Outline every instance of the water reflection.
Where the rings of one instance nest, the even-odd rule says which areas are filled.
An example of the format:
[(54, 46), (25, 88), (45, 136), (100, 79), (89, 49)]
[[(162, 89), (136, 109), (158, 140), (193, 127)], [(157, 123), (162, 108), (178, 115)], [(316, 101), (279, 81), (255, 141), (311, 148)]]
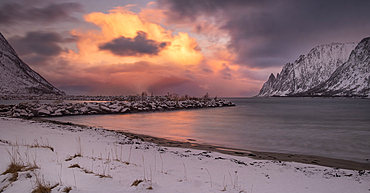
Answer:
[(132, 132), (137, 132), (143, 134), (153, 135), (153, 130), (157, 137), (169, 138), (175, 140), (185, 140), (195, 135), (194, 126), (196, 119), (196, 115), (195, 111), (175, 111), (170, 113), (149, 113), (137, 114), (123, 115), (116, 119), (115, 117), (111, 117), (112, 121), (117, 122), (121, 122), (125, 125), (130, 125), (130, 128), (124, 128)]
[(102, 127), (106, 129), (117, 130), (132, 132), (140, 134), (150, 135), (158, 137), (171, 139), (183, 141), (190, 138), (194, 138), (196, 134), (194, 128), (197, 124), (197, 116), (199, 111), (195, 110), (188, 110), (184, 111), (161, 112), (151, 113), (128, 114), (122, 115), (88, 115), (64, 117), (56, 117), (50, 119), (56, 120), (65, 121), (82, 124), (95, 127)]

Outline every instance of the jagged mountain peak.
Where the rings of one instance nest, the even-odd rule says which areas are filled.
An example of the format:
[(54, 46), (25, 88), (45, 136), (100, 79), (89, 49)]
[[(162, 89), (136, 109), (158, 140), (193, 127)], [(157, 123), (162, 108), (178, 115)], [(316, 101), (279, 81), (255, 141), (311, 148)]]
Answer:
[(269, 77), (269, 81), (270, 80), (272, 81), (276, 79), (273, 73), (271, 73)]
[(6, 52), (10, 53), (14, 55), (17, 55), (15, 51), (11, 46), (6, 39), (2, 34), (0, 31), (0, 50), (2, 53)]
[(353, 51), (353, 52), (350, 57), (349, 60), (354, 60), (356, 57), (362, 60), (367, 58), (369, 57), (370, 47), (370, 37), (369, 37), (362, 39), (360, 42)]
[(311, 89), (305, 93), (301, 95), (330, 96), (366, 96), (370, 97), (370, 37), (368, 37), (361, 40), (361, 41), (352, 52), (347, 62), (346, 62), (336, 69), (336, 70), (327, 81)]
[(356, 54), (350, 52), (360, 52), (362, 49), (362, 57), (367, 57), (365, 51), (369, 49), (360, 45), (365, 44), (370, 40), (366, 38), (359, 43), (333, 43), (320, 45), (315, 47), (306, 55), (300, 55), (295, 62), (286, 64), (278, 74), (275, 80), (271, 78), (271, 74), (268, 80), (263, 86), (257, 96), (261, 97), (276, 96), (297, 96), (312, 90), (314, 88), (322, 84), (335, 74), (339, 68), (345, 68), (343, 65), (353, 57), (358, 59), (359, 55), (355, 57)]
[(48, 82), (41, 76), (36, 72), (34, 71), (26, 64), (20, 59), (15, 51), (2, 34), (0, 32), (0, 95), (5, 96), (36, 96), (48, 94), (49, 95), (65, 95), (65, 93), (56, 88)]

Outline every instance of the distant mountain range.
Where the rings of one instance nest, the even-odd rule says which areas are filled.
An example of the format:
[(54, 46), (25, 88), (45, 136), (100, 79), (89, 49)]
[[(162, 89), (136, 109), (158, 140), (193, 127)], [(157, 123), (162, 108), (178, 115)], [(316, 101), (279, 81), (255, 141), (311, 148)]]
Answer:
[(65, 95), (64, 91), (61, 91), (52, 85), (36, 72), (32, 70), (29, 66), (20, 59), (17, 54), (2, 34), (0, 32), (0, 96), (29, 96), (52, 95)]
[[(334, 43), (317, 46), (310, 51), (306, 56), (302, 55), (293, 63), (287, 63), (276, 77), (272, 73), (267, 82), (265, 82), (257, 97), (271, 97), (275, 96), (298, 97), (320, 96), (329, 97), (337, 96), (350, 97), (370, 97), (370, 37), (360, 40), (360, 43)], [(52, 85), (20, 59), (17, 54), (2, 34), (0, 32), (0, 96), (31, 96), (54, 95), (65, 95), (65, 93)]]
[(267, 82), (265, 82), (257, 97), (272, 97), (276, 96), (297, 97), (307, 97), (311, 96), (322, 97), (370, 97), (370, 37), (362, 39), (360, 43), (336, 43), (321, 45), (314, 48), (306, 55), (302, 55), (293, 63), (287, 63), (276, 77), (272, 73)]

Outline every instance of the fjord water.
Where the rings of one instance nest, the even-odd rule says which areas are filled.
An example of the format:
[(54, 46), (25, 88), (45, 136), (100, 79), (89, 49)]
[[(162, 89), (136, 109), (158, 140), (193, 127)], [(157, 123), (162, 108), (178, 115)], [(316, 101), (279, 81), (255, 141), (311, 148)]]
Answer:
[(96, 115), (59, 117), (50, 119), (67, 122), (102, 127), (107, 129), (120, 130), (177, 140), (195, 139), (199, 143), (204, 143), (242, 149), (259, 151), (289, 153), (322, 156), (370, 163), (370, 99), (357, 99), (337, 98), (333, 99), (321, 98), (227, 98), (235, 103), (236, 107), (211, 108), (148, 113), (144, 113), (117, 115)]

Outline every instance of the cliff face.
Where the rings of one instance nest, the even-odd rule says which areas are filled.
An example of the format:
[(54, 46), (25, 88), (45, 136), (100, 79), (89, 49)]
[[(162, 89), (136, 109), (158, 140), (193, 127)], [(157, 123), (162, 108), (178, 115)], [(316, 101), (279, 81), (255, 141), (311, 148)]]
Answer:
[(261, 97), (278, 96), (302, 96), (323, 95), (327, 96), (340, 95), (368, 95), (369, 89), (369, 42), (369, 38), (365, 38), (356, 47), (356, 43), (349, 43), (345, 44), (339, 43), (335, 43), (318, 46), (312, 49), (306, 56), (302, 55), (293, 63), (289, 63), (285, 65), (279, 75), (278, 72), (276, 79), (272, 73), (266, 83), (265, 83), (257, 96)]
[(333, 96), (331, 95), (346, 96), (370, 96), (370, 37), (363, 39), (356, 47), (352, 52), (347, 62), (338, 67), (328, 80), (303, 94), (316, 95), (326, 95)]
[(42, 95), (46, 94), (57, 95), (65, 95), (65, 93), (56, 88), (48, 82), (41, 76), (33, 70), (19, 58), (17, 54), (1, 33), (0, 34), (0, 95), (16, 96), (23, 95)]

